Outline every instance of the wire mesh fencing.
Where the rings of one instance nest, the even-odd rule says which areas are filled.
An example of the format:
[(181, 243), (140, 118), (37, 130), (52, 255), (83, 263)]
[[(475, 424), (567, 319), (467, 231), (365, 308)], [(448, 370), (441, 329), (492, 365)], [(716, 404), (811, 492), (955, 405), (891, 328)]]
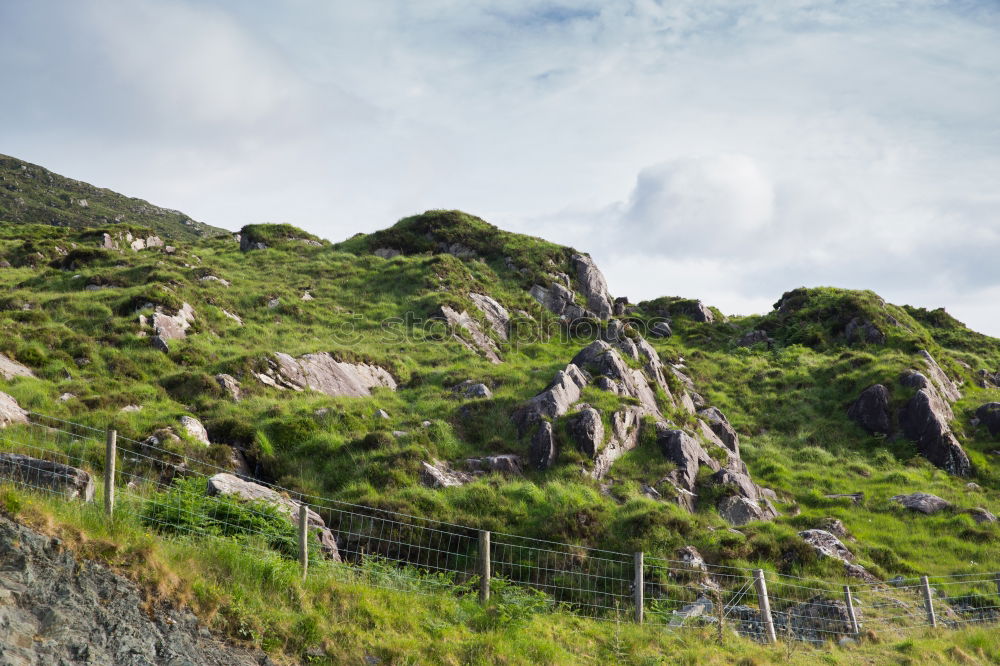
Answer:
[(657, 558), (478, 529), (297, 492), (235, 475), (228, 469), (187, 455), (154, 436), (140, 442), (81, 424), (32, 413), (28, 423), (0, 430), (0, 481), (69, 500), (103, 502), (106, 510), (129, 515), (150, 529), (176, 539), (236, 539), (243, 548), (271, 557), (278, 554), (373, 586), (419, 593), (479, 594), (484, 602), (492, 592), (501, 599), (512, 590), (531, 590), (545, 607), (601, 619), (620, 619), (623, 614), (665, 630), (712, 627), (763, 642), (802, 641), (818, 644), (861, 638), (871, 633), (893, 636), (930, 626), (955, 627), (1000, 622), (1000, 573), (989, 572), (958, 575), (893, 579), (887, 582), (828, 581), (706, 563), (692, 547), (681, 550), (677, 559)]

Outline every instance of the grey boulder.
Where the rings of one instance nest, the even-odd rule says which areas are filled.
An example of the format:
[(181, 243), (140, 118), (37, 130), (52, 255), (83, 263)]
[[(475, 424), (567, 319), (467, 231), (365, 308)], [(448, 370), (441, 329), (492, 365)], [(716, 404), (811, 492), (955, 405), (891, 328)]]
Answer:
[(92, 501), (95, 489), (94, 481), (90, 474), (81, 469), (60, 463), (35, 458), (21, 454), (3, 453), (0, 457), (0, 479), (7, 480), (36, 489), (52, 491), (62, 495), (69, 499), (80, 499), (86, 502)]
[(906, 495), (898, 495), (891, 497), (891, 501), (896, 502), (908, 509), (930, 515), (953, 506), (949, 502), (939, 497), (932, 494), (918, 492)]
[(876, 384), (863, 390), (858, 398), (848, 409), (847, 415), (870, 433), (890, 434), (891, 430), (890, 405), (889, 389), (880, 384)]

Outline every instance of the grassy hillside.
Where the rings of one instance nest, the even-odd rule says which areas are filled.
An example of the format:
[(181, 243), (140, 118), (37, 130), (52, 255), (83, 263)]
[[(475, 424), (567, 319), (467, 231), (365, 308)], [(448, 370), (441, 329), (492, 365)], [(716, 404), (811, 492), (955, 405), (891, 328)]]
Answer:
[(192, 240), (197, 238), (228, 233), (224, 230), (193, 220), (181, 212), (155, 206), (143, 200), (124, 196), (114, 192), (56, 174), (42, 167), (0, 154), (0, 221), (28, 224), (39, 224), (79, 228), (96, 227), (118, 223), (148, 227), (164, 238), (180, 240)]
[[(149, 217), (113, 223), (89, 216), (98, 198), (91, 194), (89, 210), (68, 209), (65, 226), (30, 217), (1, 220), (0, 353), (32, 370), (35, 377), (0, 378), (0, 388), (27, 409), (104, 428), (111, 425), (135, 441), (171, 429), (162, 446), (214, 464), (228, 465), (238, 449), (257, 478), (297, 491), (492, 530), (673, 559), (681, 546), (694, 545), (710, 563), (765, 568), (836, 579), (845, 575), (839, 562), (817, 556), (797, 534), (834, 517), (856, 538), (847, 545), (876, 577), (1000, 570), (1000, 527), (976, 522), (964, 509), (1000, 510), (1000, 442), (972, 419), (979, 404), (1000, 400), (1000, 389), (979, 386), (979, 371), (1000, 372), (1000, 341), (974, 332), (944, 313), (888, 304), (875, 294), (830, 288), (796, 289), (783, 295), (769, 314), (701, 322), (684, 315), (695, 301), (673, 297), (632, 306), (617, 319), (643, 333), (665, 363), (681, 366), (707, 404), (720, 408), (740, 435), (743, 457), (755, 482), (775, 490), (778, 519), (730, 529), (706, 494), (693, 513), (643, 490), (677, 467), (661, 453), (651, 427), (645, 427), (638, 447), (615, 462), (605, 479), (590, 478), (590, 462), (568, 442), (563, 420), (555, 424), (560, 451), (555, 466), (514, 476), (487, 474), (459, 487), (431, 488), (421, 481), (421, 463), (510, 453), (526, 457), (529, 445), (510, 419), (516, 408), (543, 389), (608, 324), (560, 320), (527, 293), (556, 276), (578, 289), (573, 249), (507, 232), (459, 211), (433, 211), (402, 220), (386, 230), (331, 244), (287, 225), (255, 225), (242, 230), (244, 248), (232, 235), (174, 234), (175, 251), (103, 249), (102, 236), (160, 231)], [(915, 394), (897, 380), (909, 368), (925, 371), (920, 351), (927, 350), (962, 390), (950, 425), (974, 467), (971, 478), (957, 478), (930, 464), (904, 436), (869, 435), (846, 415), (860, 391), (877, 382), (888, 387), (893, 414)], [(552, 649), (538, 661), (567, 662), (612, 648), (600, 638), (569, 648), (571, 631), (601, 633), (593, 626), (559, 616), (531, 622), (547, 647), (503, 631), (482, 638), (468, 618), (417, 631), (408, 620), (388, 616), (369, 626), (446, 636), (496, 662)], [(327, 351), (342, 362), (376, 364), (391, 373), (399, 390), (375, 389), (370, 397), (331, 397), (315, 391), (281, 390), (260, 380), (278, 351), (293, 357)], [(443, 306), (468, 315), (500, 351), (501, 364), (485, 359), (466, 332), (446, 328), (437, 318)], [(184, 339), (170, 340), (167, 352), (155, 346), (149, 320), (181, 311), (185, 303), (195, 312)], [(487, 295), (506, 307), (518, 325), (507, 341), (493, 329), (470, 295)], [(920, 491), (942, 496), (955, 507), (929, 517), (905, 509), (890, 497)], [(588, 385), (582, 399), (607, 414), (634, 403)], [(658, 394), (662, 415), (680, 427), (697, 428), (696, 418)], [(203, 421), (213, 445), (206, 447), (178, 426), (183, 415)], [(466, 380), (484, 383), (493, 394), (487, 399), (465, 397), (454, 388)], [(58, 207), (48, 193), (18, 185), (31, 206)], [(297, 592), (317, 605), (342, 603), (317, 589)], [(624, 631), (640, 653), (655, 638), (631, 628)], [(667, 315), (674, 335), (655, 339), (648, 328)], [(215, 379), (223, 372), (241, 384), (238, 402)], [(467, 612), (459, 601), (428, 602), (457, 618)], [(863, 501), (826, 496), (863, 492)], [(762, 332), (756, 342), (740, 341), (753, 330)], [(454, 652), (447, 659), (464, 662), (469, 653)], [(682, 380), (667, 372), (674, 393)], [(363, 613), (381, 614), (367, 601)]]

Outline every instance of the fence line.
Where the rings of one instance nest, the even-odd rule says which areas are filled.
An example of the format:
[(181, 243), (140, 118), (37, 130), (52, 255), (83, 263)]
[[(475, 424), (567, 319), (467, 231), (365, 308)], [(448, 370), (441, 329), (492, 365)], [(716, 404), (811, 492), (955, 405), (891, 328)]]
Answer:
[[(35, 491), (67, 495), (88, 493), (75, 472), (52, 463), (83, 470), (113, 472), (116, 510), (130, 511), (152, 529), (179, 537), (236, 536), (250, 549), (309, 562), (302, 550), (315, 562), (335, 560), (334, 569), (348, 575), (367, 572), (369, 585), (423, 593), (456, 589), (488, 599), (491, 585), (502, 591), (508, 586), (534, 589), (548, 605), (604, 620), (634, 610), (635, 619), (668, 629), (714, 626), (758, 640), (800, 640), (815, 643), (859, 638), (870, 631), (898, 636), (933, 623), (950, 628), (1000, 621), (1000, 573), (984, 572), (934, 576), (925, 584), (921, 577), (892, 579), (889, 583), (828, 581), (729, 566), (652, 557), (498, 532), (484, 534), (477, 528), (297, 492), (272, 484), (253, 481), (285, 497), (282, 503), (242, 502), (226, 495), (184, 494), (182, 481), (205, 483), (214, 474), (231, 470), (172, 451), (151, 440), (142, 442), (118, 435), (114, 446), (104, 440), (105, 430), (31, 412), (28, 425), (11, 427), (0, 434), (0, 452), (27, 455), (28, 459), (0, 457), (0, 481), (13, 482)], [(105, 458), (109, 451), (116, 451), (114, 467)]]

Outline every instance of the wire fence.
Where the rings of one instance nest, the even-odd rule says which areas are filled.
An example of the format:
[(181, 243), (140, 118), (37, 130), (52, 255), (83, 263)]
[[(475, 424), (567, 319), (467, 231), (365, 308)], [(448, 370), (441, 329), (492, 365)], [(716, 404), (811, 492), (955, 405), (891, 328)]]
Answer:
[(490, 590), (531, 589), (550, 606), (594, 618), (619, 619), (622, 613), (634, 614), (636, 620), (670, 629), (715, 627), (719, 632), (733, 631), (758, 641), (793, 640), (819, 644), (874, 635), (900, 636), (922, 627), (951, 627), (1000, 622), (1000, 573), (989, 572), (958, 575), (893, 579), (888, 582), (836, 582), (705, 563), (693, 549), (686, 549), (678, 559), (664, 559), (502, 533), (485, 533), (475, 528), (293, 492), (275, 485), (235, 476), (229, 469), (187, 456), (154, 437), (140, 442), (80, 424), (31, 412), (28, 423), (0, 430), (0, 481), (73, 500), (102, 502), (116, 512), (131, 512), (146, 526), (176, 538), (237, 537), (245, 547), (272, 556), (276, 553), (347, 572), (377, 569), (381, 574), (365, 578), (369, 584), (414, 592), (455, 590), (489, 599)]

